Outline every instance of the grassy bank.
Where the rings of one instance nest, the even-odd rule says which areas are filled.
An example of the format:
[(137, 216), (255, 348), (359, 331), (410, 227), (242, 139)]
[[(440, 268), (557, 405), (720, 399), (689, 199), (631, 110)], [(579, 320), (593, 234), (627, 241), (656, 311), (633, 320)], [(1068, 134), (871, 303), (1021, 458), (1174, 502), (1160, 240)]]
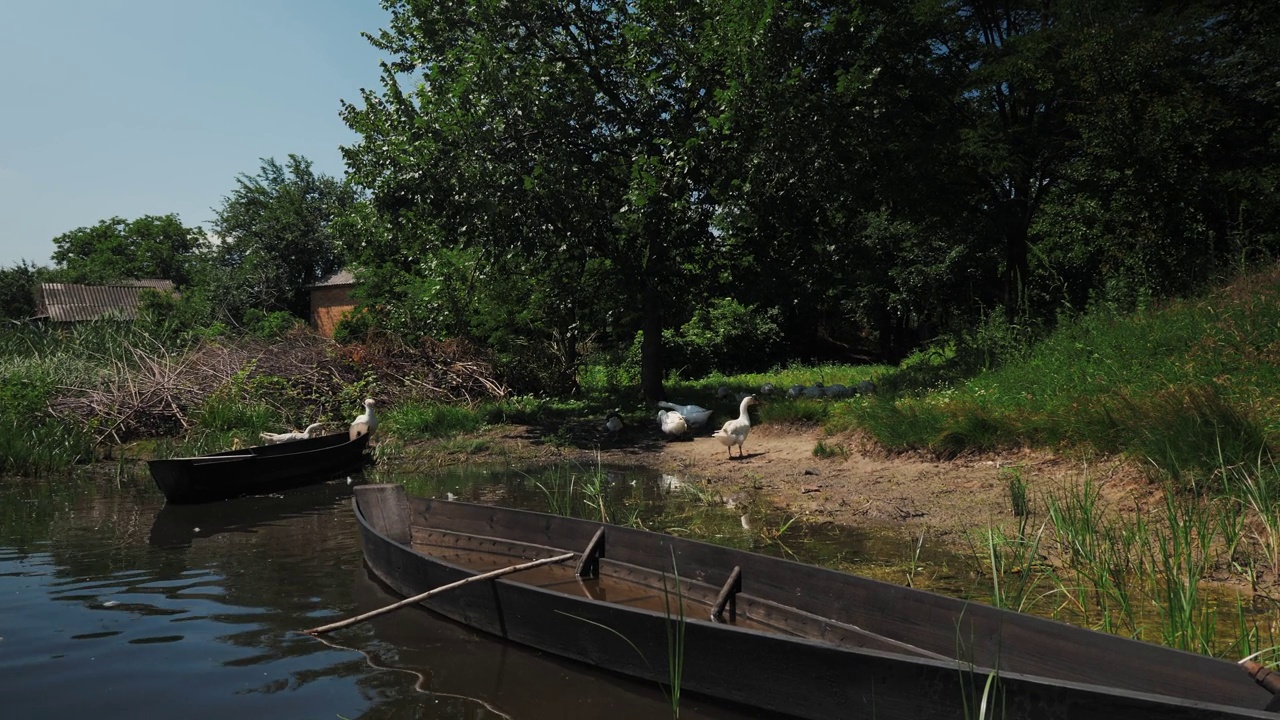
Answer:
[[(1218, 475), (1221, 468), (1255, 462), (1270, 449), (1280, 425), (1280, 271), (1269, 268), (1205, 296), (1119, 316), (1101, 310), (1064, 323), (1052, 335), (1030, 347), (1016, 360), (932, 391), (879, 395), (874, 402), (852, 403), (831, 411), (830, 426), (860, 428), (889, 449), (929, 451), (944, 456), (964, 452), (1029, 447), (1107, 454), (1121, 453), (1145, 459), (1187, 486)], [(948, 359), (934, 363), (938, 377), (946, 377)], [(885, 386), (891, 386), (904, 369), (887, 372)]]

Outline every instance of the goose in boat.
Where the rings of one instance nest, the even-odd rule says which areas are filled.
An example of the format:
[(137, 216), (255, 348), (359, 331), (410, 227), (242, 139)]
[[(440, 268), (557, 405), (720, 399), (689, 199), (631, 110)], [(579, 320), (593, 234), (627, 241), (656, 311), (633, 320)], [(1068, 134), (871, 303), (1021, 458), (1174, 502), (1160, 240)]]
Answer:
[(705, 425), (711, 416), (712, 411), (696, 405), (682, 405), (663, 401), (659, 401), (658, 406), (669, 410), (673, 410), (682, 416), (690, 429), (696, 429)]
[(748, 408), (757, 402), (754, 396), (748, 396), (741, 401), (739, 417), (725, 423), (721, 429), (712, 434), (715, 438), (728, 449), (729, 457), (733, 458), (732, 447), (736, 444), (739, 448), (739, 458), (744, 456), (743, 445), (750, 431), (750, 423)]
[(322, 428), (322, 423), (313, 423), (305, 428), (303, 431), (296, 431), (284, 433), (276, 433), (264, 432), (260, 433), (260, 437), (263, 442), (268, 445), (308, 439), (316, 432)]
[(378, 424), (378, 420), (375, 410), (376, 401), (371, 398), (366, 398), (363, 403), (364, 407), (364, 412), (353, 421), (349, 429), (349, 437), (353, 440), (364, 434), (372, 434), (375, 430)]

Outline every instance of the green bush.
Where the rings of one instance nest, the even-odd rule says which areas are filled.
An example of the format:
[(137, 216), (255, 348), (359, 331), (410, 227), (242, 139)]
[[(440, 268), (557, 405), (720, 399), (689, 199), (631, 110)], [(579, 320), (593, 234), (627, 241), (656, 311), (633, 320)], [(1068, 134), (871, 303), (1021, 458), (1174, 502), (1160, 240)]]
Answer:
[(358, 309), (344, 315), (337, 323), (334, 329), (333, 339), (338, 343), (347, 344), (368, 341), (375, 329), (376, 324), (373, 313)]
[(682, 377), (700, 377), (713, 373), (739, 373), (762, 369), (772, 361), (782, 341), (781, 314), (776, 308), (761, 309), (754, 305), (743, 305), (733, 298), (719, 298), (712, 301), (709, 307), (696, 309), (690, 320), (677, 330), (664, 330), (664, 342), (668, 349), (668, 366)]
[(249, 308), (244, 314), (244, 325), (246, 333), (259, 337), (268, 339), (281, 337), (301, 324), (301, 320), (288, 312), (278, 311), (267, 313), (255, 308)]

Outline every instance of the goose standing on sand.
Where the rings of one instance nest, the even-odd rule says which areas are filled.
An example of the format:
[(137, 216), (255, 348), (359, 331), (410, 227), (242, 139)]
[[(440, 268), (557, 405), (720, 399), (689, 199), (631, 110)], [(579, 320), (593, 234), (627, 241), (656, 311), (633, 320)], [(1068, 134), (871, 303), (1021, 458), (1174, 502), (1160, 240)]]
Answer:
[(662, 431), (668, 435), (678, 437), (683, 435), (688, 432), (688, 425), (685, 419), (680, 413), (670, 410), (663, 409), (658, 411), (658, 418)]
[(748, 408), (757, 402), (754, 396), (748, 396), (741, 401), (739, 417), (725, 423), (721, 429), (713, 433), (713, 437), (726, 446), (729, 453), (729, 458), (733, 458), (732, 447), (736, 444), (739, 448), (739, 457), (744, 457), (743, 445), (750, 431), (750, 424)]
[(351, 425), (349, 431), (349, 439), (354, 440), (362, 435), (368, 434), (371, 435), (377, 427), (378, 423), (378, 419), (374, 409), (376, 404), (375, 400), (371, 398), (366, 398), (363, 403), (365, 410), (363, 414), (359, 415)]
[(269, 445), (308, 439), (317, 431), (323, 427), (321, 423), (313, 423), (300, 432), (277, 433), (263, 432), (259, 434), (262, 441)]

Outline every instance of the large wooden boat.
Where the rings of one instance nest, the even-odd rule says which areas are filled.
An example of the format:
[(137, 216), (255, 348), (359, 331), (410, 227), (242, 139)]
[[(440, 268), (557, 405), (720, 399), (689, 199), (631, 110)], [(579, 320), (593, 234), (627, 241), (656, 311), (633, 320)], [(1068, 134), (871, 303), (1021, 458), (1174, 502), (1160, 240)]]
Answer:
[(499, 568), (574, 551), (574, 560), (458, 587), (422, 602), (428, 609), (501, 638), (612, 671), (669, 685), (676, 674), (682, 690), (799, 718), (996, 718), (1175, 719), (1276, 718), (1272, 693), (1235, 663), (794, 562), (647, 531), (539, 513), (408, 496), (398, 484), (357, 486), (354, 501), (366, 563), (377, 577), (405, 597)]
[(365, 434), (353, 439), (345, 432), (278, 444), (257, 446), (203, 456), (152, 460), (148, 463), (153, 480), (169, 502), (182, 504), (210, 502), (245, 495), (269, 493), (326, 481), (361, 468), (367, 460), (365, 452), (370, 436)]

